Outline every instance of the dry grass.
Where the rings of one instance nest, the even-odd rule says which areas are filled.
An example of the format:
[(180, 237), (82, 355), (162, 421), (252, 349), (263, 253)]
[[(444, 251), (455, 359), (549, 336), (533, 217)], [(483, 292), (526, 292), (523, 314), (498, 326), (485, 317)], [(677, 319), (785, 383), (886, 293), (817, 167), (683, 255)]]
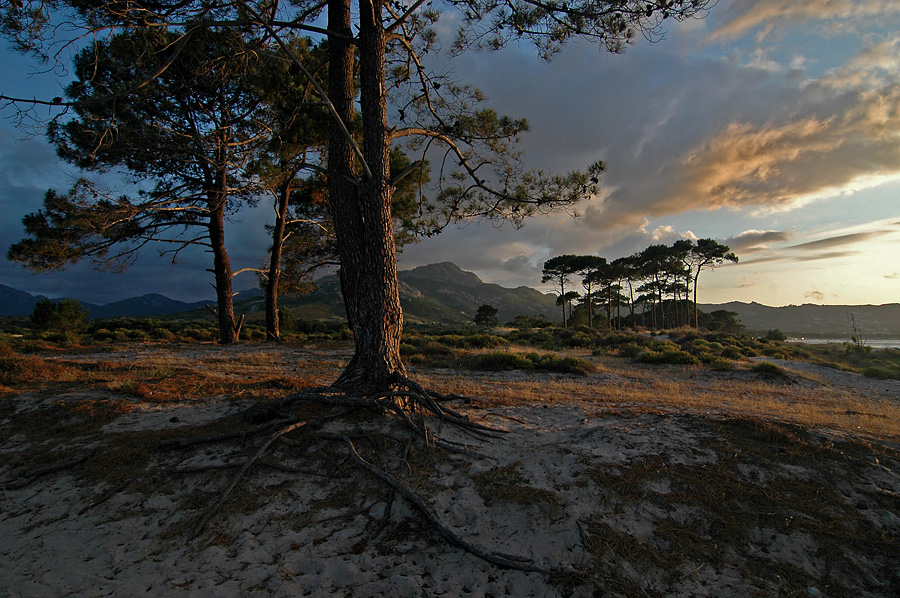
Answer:
[[(708, 460), (674, 462), (664, 454), (648, 454), (616, 462), (585, 456), (582, 484), (593, 493), (590, 515), (579, 520), (583, 545), (593, 566), (577, 576), (561, 576), (554, 581), (560, 589), (590, 582), (600, 592), (640, 596), (673, 595), (704, 567), (725, 570), (740, 562), (740, 575), (755, 582), (759, 595), (791, 595), (828, 579), (828, 596), (853, 596), (897, 550), (897, 538), (873, 525), (865, 513), (896, 512), (896, 495), (872, 482), (878, 467), (897, 469), (900, 454), (891, 444), (900, 441), (900, 399), (831, 383), (827, 376), (786, 368), (787, 377), (752, 371), (748, 366), (723, 373), (698, 366), (645, 366), (620, 357), (590, 357), (596, 369), (588, 376), (519, 372), (485, 373), (419, 368), (410, 373), (426, 386), (474, 398), (467, 406), (476, 416), (498, 406), (578, 406), (589, 416), (627, 420), (674, 415), (691, 425)], [(10, 383), (0, 397), (0, 445), (17, 455), (0, 468), (6, 481), (80, 454), (86, 457), (70, 470), (75, 480), (97, 493), (129, 482), (129, 492), (161, 493), (178, 484), (192, 489), (182, 493), (175, 516), (160, 538), (181, 541), (222, 485), (189, 486), (232, 473), (171, 474), (184, 456), (159, 447), (175, 437), (202, 437), (247, 427), (239, 415), (204, 423), (134, 431), (104, 432), (102, 428), (135, 410), (212, 403), (244, 404), (278, 399), (297, 389), (334, 381), (349, 355), (345, 343), (314, 347), (131, 344), (93, 352), (0, 353)], [(303, 513), (286, 512), (272, 517), (288, 529), (315, 528), (323, 545), (335, 528), (365, 528), (351, 552), (365, 551), (368, 543), (384, 554), (417, 550), (412, 538), (434, 538), (416, 517), (389, 518), (380, 509), (389, 494), (346, 463), (343, 448), (324, 443), (305, 428), (276, 445), (272, 457), (324, 473), (303, 490), (273, 482), (262, 474), (229, 497), (221, 511), (221, 519), (245, 519), (274, 502), (306, 501)], [(466, 459), (406, 444), (400, 428), (380, 428), (355, 442), (361, 455), (400, 478), (425, 497), (458, 490), (440, 485), (444, 476), (470, 483), (490, 511), (512, 507), (564, 520), (568, 488), (542, 488), (530, 482), (520, 462), (496, 466), (465, 478)], [(774, 544), (796, 542), (811, 537), (827, 574), (819, 576), (766, 553)], [(631, 529), (622, 521), (639, 506), (651, 514), (647, 531)], [(225, 525), (207, 534), (206, 542), (229, 544), (234, 539)], [(343, 414), (343, 424), (363, 430), (368, 422), (362, 413)], [(225, 460), (247, 454), (233, 444), (214, 453)], [(304, 414), (315, 420), (321, 407), (304, 406)], [(630, 572), (637, 568), (649, 583), (643, 586)], [(204, 462), (206, 448), (189, 454)], [(298, 495), (312, 488), (320, 493), (313, 498)]]
[(627, 410), (673, 413), (696, 413), (720, 416), (740, 416), (825, 428), (882, 439), (900, 440), (900, 403), (897, 399), (835, 386), (820, 376), (787, 369), (788, 377), (760, 374), (747, 368), (726, 372), (715, 372), (700, 366), (645, 366), (617, 357), (593, 357), (598, 371), (587, 377), (556, 376), (533, 373), (488, 374), (475, 372), (460, 373), (447, 370), (424, 370), (419, 377), (425, 385), (475, 398), (485, 407), (526, 403), (577, 403), (599, 414)]

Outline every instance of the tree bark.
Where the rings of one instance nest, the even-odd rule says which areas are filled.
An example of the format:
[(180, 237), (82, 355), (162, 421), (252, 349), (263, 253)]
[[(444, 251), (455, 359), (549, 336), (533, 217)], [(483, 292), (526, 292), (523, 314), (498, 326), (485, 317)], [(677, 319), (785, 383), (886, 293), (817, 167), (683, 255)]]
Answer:
[(214, 191), (214, 198), (210, 205), (211, 211), (209, 225), (209, 233), (214, 259), (214, 274), (217, 299), (217, 314), (220, 344), (232, 344), (238, 341), (239, 331), (235, 324), (232, 285), (233, 274), (228, 254), (225, 245), (224, 223), (226, 199), (222, 194)]
[[(403, 322), (399, 298), (395, 246), (390, 209), (393, 190), (389, 183), (389, 143), (384, 93), (385, 37), (381, 21), (381, 1), (361, 0), (360, 7), (359, 54), (360, 58), (360, 95), (363, 129), (363, 156), (372, 174), (359, 180), (355, 175), (352, 147), (336, 123), (331, 124), (329, 151), (328, 178), (330, 201), (341, 265), (341, 284), (349, 325), (354, 335), (355, 355), (334, 385), (347, 392), (364, 395), (389, 389), (399, 375), (405, 375), (399, 349)], [(329, 41), (329, 96), (348, 129), (353, 130), (353, 51), (351, 45), (334, 35)], [(352, 37), (349, 0), (331, 0), (328, 7), (329, 29)]]
[(276, 219), (273, 230), (273, 242), (266, 288), (265, 306), (266, 312), (266, 330), (267, 340), (276, 341), (280, 340), (280, 325), (278, 311), (278, 288), (281, 270), (280, 265), (283, 252), (284, 234), (291, 188), (290, 182), (286, 182), (279, 190)]

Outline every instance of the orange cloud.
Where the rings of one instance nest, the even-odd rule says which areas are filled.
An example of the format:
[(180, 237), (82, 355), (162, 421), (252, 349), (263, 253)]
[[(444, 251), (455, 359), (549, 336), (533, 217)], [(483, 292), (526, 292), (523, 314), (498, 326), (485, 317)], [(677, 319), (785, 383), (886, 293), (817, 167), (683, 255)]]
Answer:
[(873, 18), (887, 19), (890, 15), (900, 13), (900, 6), (895, 0), (832, 0), (823, 2), (822, 0), (737, 0), (730, 5), (727, 13), (728, 19), (711, 34), (711, 40), (717, 41), (734, 39), (754, 30), (758, 30), (756, 39), (761, 40), (775, 33), (780, 33), (785, 26), (814, 20), (836, 22), (843, 26), (856, 22), (864, 22)]

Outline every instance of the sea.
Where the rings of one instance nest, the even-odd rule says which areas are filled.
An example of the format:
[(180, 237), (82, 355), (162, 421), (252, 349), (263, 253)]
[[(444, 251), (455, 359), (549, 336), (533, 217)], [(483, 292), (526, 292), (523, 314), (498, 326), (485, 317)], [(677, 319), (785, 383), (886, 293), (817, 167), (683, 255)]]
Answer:
[[(874, 339), (870, 340), (865, 340), (863, 344), (866, 347), (870, 347), (873, 349), (900, 349), (900, 339)], [(838, 344), (849, 343), (850, 339), (833, 339), (811, 338), (789, 338), (787, 342), (800, 343), (813, 345), (826, 344)]]

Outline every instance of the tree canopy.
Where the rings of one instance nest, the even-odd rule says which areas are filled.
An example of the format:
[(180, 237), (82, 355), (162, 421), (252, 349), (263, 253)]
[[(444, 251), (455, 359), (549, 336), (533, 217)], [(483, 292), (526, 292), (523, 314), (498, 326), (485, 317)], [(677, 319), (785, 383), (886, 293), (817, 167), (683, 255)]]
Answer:
[[(298, 77), (309, 79), (330, 116), (326, 159), (328, 201), (341, 268), (342, 289), (356, 354), (335, 384), (344, 390), (366, 394), (399, 385), (406, 377), (399, 351), (402, 323), (396, 267), (396, 246), (390, 209), (398, 180), (390, 170), (390, 149), (399, 143), (439, 166), (431, 194), (420, 202), (420, 217), (433, 224), (433, 231), (465, 217), (506, 219), (518, 224), (533, 213), (567, 207), (596, 193), (603, 165), (600, 161), (562, 176), (525, 171), (514, 144), (528, 124), (486, 108), (478, 91), (429, 71), (423, 58), (438, 40), (433, 25), (441, 14), (425, 0), (405, 4), (370, 0), (333, 0), (284, 4), (243, 0), (163, 2), (148, 0), (24, 0), (0, 8), (0, 26), (19, 48), (52, 57), (60, 42), (51, 36), (60, 31), (53, 19), (71, 19), (77, 27), (99, 34), (117, 29), (145, 33), (163, 29), (176, 35), (171, 44), (170, 60), (146, 78), (161, 76), (179, 60), (180, 46), (199, 28), (222, 29), (274, 43), (289, 51), (289, 36), (299, 31), (327, 37), (328, 85), (320, 87), (300, 59), (292, 58)], [(451, 0), (445, 5), (461, 11), (463, 19), (454, 47), (456, 53), (475, 48), (499, 48), (514, 39), (530, 42), (547, 59), (572, 37), (588, 38), (617, 53), (638, 33), (657, 39), (666, 20), (700, 16), (710, 0), (585, 0), (563, 3), (526, 0)], [(143, 83), (118, 93), (142, 93)]]
[[(621, 327), (620, 307), (623, 302), (629, 304), (632, 325), (637, 325), (635, 305), (639, 306), (643, 325), (662, 327), (691, 325), (691, 318), (698, 329), (701, 322), (697, 302), (697, 289), (701, 270), (713, 268), (728, 262), (737, 263), (738, 257), (727, 247), (710, 238), (693, 241), (682, 239), (669, 246), (661, 244), (652, 245), (635, 254), (608, 262), (603, 257), (568, 254), (554, 257), (544, 263), (542, 282), (553, 281), (559, 293), (559, 305), (578, 297), (565, 290), (573, 275), (578, 274), (587, 293), (583, 304), (590, 319), (595, 305), (592, 299), (596, 294), (605, 299), (605, 308), (610, 327)], [(627, 296), (623, 293), (625, 284), (629, 287)], [(687, 299), (692, 288), (693, 302)], [(636, 289), (640, 294), (635, 300), (634, 293)], [(690, 311), (693, 306), (693, 319)]]

